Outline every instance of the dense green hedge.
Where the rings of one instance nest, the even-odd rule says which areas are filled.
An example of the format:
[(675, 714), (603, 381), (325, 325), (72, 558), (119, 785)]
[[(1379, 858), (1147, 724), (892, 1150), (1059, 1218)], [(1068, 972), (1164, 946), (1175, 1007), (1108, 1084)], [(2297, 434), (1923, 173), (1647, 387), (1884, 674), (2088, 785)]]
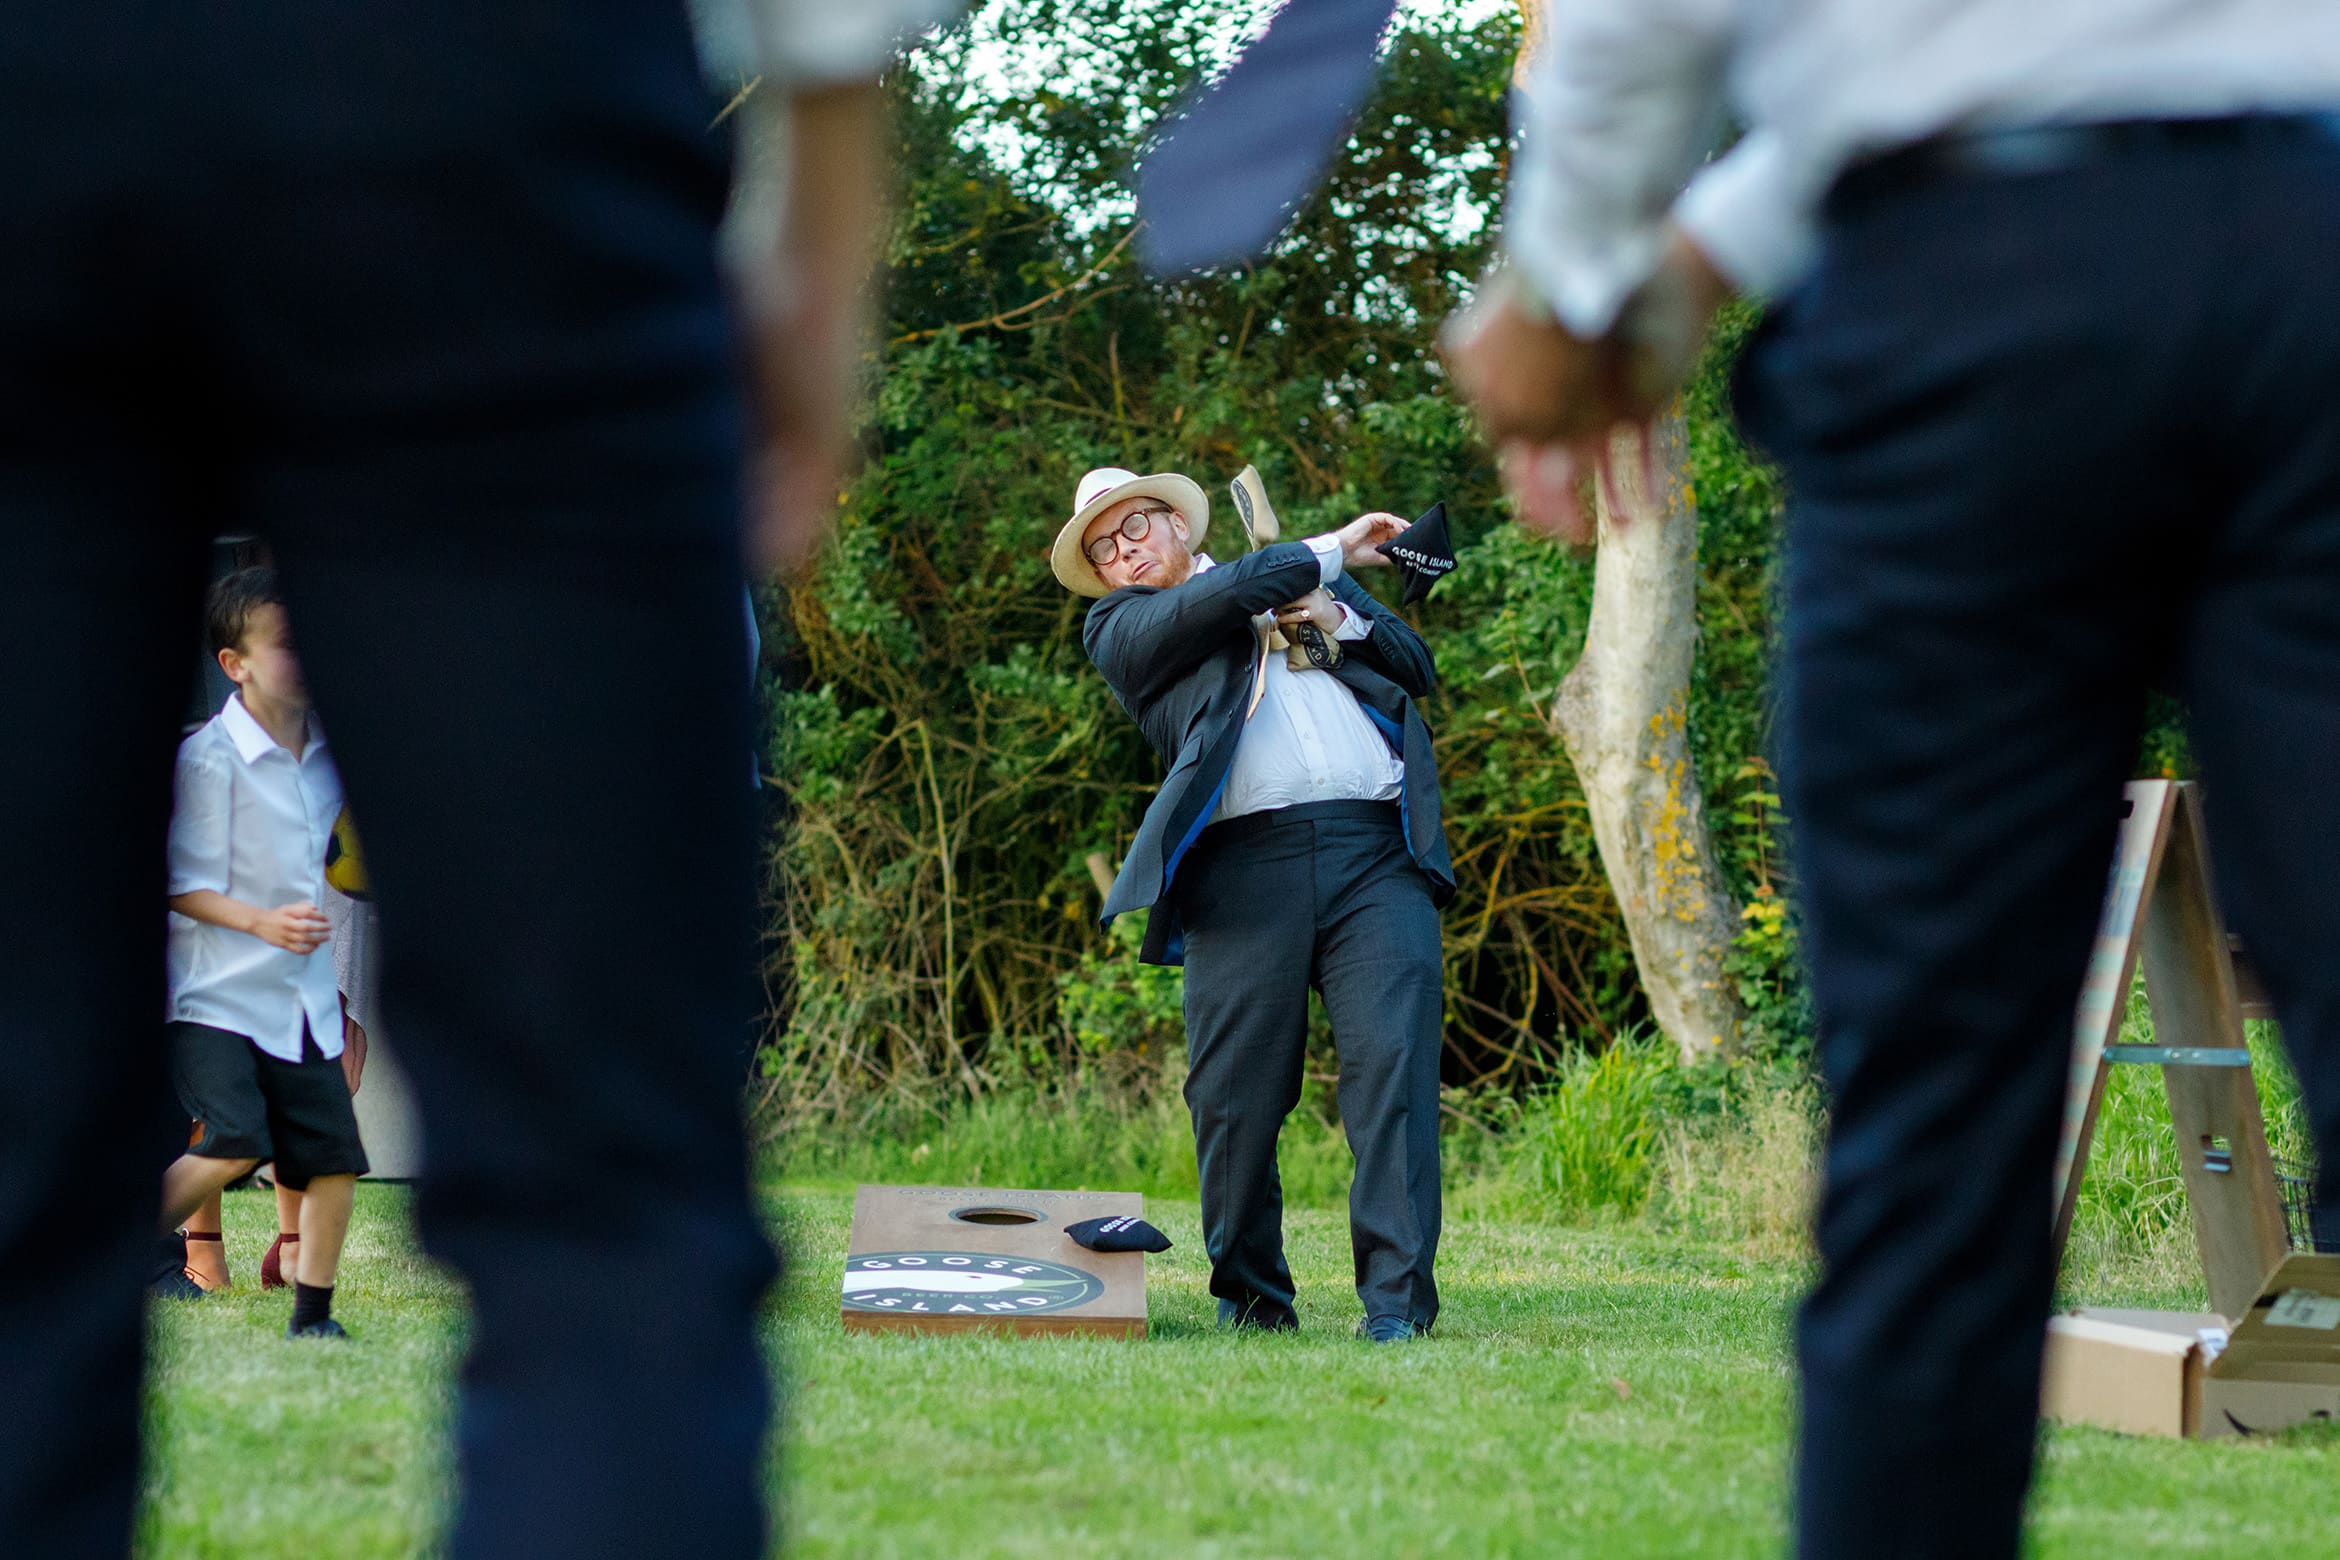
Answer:
[[(1050, 579), (1042, 552), (1080, 471), (1100, 463), (1187, 471), (1216, 493), (1244, 462), (1259, 464), (1292, 535), (1380, 506), (1413, 512), (1443, 497), (1456, 518), (1464, 567), (1413, 615), (1438, 656), (1444, 686), (1432, 712), (1462, 893), (1448, 916), (1450, 1079), (1529, 1079), (1581, 1043), (1597, 1048), (1641, 1016), (1630, 963), (1575, 785), (1545, 712), (1582, 636), (1590, 566), (1504, 525), (1492, 471), (1446, 391), (1429, 343), (1436, 326), (1486, 261), (1506, 157), (1503, 102), (1517, 31), (1507, 15), (1473, 28), (1434, 22), (1397, 40), (1384, 83), (1333, 177), (1270, 262), (1240, 273), (1162, 285), (1134, 270), (1119, 179), (1139, 131), (1195, 76), (1228, 12), (1208, 3), (1158, 10), (1090, 2), (1041, 83), (1019, 92), (973, 66), (988, 38), (1066, 37), (1058, 5), (1007, 0), (897, 84), (908, 191), (891, 252), (892, 300), (869, 464), (840, 498), (837, 539), (808, 585), (768, 604), (775, 668), (773, 771), (790, 803), (773, 873), (780, 1020), (765, 1054), (772, 1103), (794, 1111), (843, 1107), (878, 1090), (983, 1092), (1005, 1070), (1068, 1069), (1142, 1088), (1177, 1035), (1178, 976), (1134, 964), (1135, 925), (1099, 934), (1090, 856), (1117, 861), (1159, 769), (1079, 651), (1079, 604)], [(1702, 515), (1704, 640), (1692, 716), (1704, 776), (1741, 892), (1756, 904), (1740, 975), (1760, 1011), (1795, 1031), (1789, 931), (1777, 913), (1778, 841), (1761, 754), (1773, 483), (1738, 449), (1721, 414), (1720, 357), (1691, 397), (1691, 473)]]
[[(1492, 468), (1447, 391), (1430, 343), (1436, 326), (1487, 261), (1507, 157), (1504, 98), (1517, 37), (1514, 20), (1421, 22), (1395, 42), (1383, 84), (1330, 181), (1268, 263), (1234, 274), (1158, 284), (1134, 269), (1122, 175), (1138, 134), (1224, 47), (1233, 7), (1083, 0), (1072, 32), (1054, 0), (1001, 0), (897, 83), (907, 195), (890, 253), (893, 289), (868, 465), (840, 497), (836, 540), (807, 584), (767, 603), (776, 729), (770, 765), (790, 806), (774, 852), (774, 984), (780, 1015), (765, 1053), (770, 1101), (783, 1114), (846, 1107), (879, 1091), (983, 1093), (1005, 1071), (1082, 1072), (1142, 1089), (1177, 1036), (1178, 976), (1134, 964), (1135, 925), (1099, 934), (1090, 855), (1117, 862), (1160, 769), (1080, 652), (1080, 603), (1052, 582), (1043, 553), (1082, 470), (1100, 464), (1187, 471), (1216, 495), (1246, 461), (1260, 466), (1290, 534), (1307, 534), (1373, 507), (1414, 513), (1443, 498), (1455, 517), (1463, 566), (1412, 617), (1437, 653), (1443, 686), (1432, 710), (1461, 895), (1446, 917), (1451, 1081), (1535, 1079), (1576, 1048), (1598, 1049), (1643, 1016), (1632, 969), (1571, 770), (1545, 715), (1583, 634), (1591, 565), (1506, 525)], [(1776, 487), (1728, 432), (1720, 373), (1742, 318), (1689, 398), (1691, 476), (1702, 517), (1702, 644), (1691, 717), (1704, 779), (1739, 893), (1754, 904), (1739, 973), (1760, 1018), (1790, 1044), (1802, 1030), (1791, 966), (1765, 746), (1763, 674)], [(1052, 39), (1022, 87), (997, 72), (996, 39)]]

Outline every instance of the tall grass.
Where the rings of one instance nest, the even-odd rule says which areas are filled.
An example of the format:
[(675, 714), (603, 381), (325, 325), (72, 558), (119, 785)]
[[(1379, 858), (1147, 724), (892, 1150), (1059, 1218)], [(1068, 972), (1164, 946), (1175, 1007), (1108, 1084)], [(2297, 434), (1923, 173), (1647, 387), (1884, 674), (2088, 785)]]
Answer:
[[(1198, 1186), (1191, 1121), (1179, 1091), (1183, 1073), (1173, 1065), (1142, 1090), (1093, 1088), (1080, 1078), (1053, 1084), (1022, 1080), (974, 1100), (960, 1099), (940, 1109), (899, 1101), (884, 1103), (856, 1117), (793, 1131), (768, 1146), (764, 1169), (770, 1178), (801, 1182), (1127, 1189), (1165, 1198), (1195, 1198)], [(1287, 1199), (1297, 1203), (1335, 1203), (1345, 1197), (1351, 1166), (1345, 1141), (1320, 1089), (1311, 1082), (1280, 1136), (1279, 1165)]]
[[(2199, 1271), (2179, 1145), (2172, 1125), (2159, 1066), (2123, 1065), (2109, 1069), (2091, 1148), (2079, 1188), (2067, 1256), (2066, 1286), (2078, 1290), (2111, 1273), (2133, 1276), (2138, 1267), (2159, 1271), (2171, 1284), (2198, 1284)], [(2278, 1160), (2298, 1164), (2313, 1157), (2296, 1078), (2273, 1023), (2252, 1020), (2245, 1026), (2270, 1149)], [(2149, 1045), (2156, 1041), (2141, 982), (2131, 992), (2120, 1035), (2121, 1043)]]
[[(1805, 1257), (1824, 1111), (1816, 1084), (1792, 1066), (1685, 1070), (1656, 1037), (1629, 1034), (1600, 1053), (1573, 1055), (1544, 1086), (1519, 1096), (1449, 1091), (1444, 1105), (1447, 1200), (1452, 1217), (1547, 1223), (1642, 1221), (1771, 1260)], [(939, 1110), (902, 1101), (789, 1134), (771, 1145), (766, 1170), (776, 1179), (1122, 1188), (1173, 1199), (1197, 1195), (1191, 1130), (1175, 1059), (1148, 1080), (1027, 1080)], [(2075, 1294), (2139, 1282), (2174, 1291), (2200, 1284), (2180, 1159), (2157, 1067), (2124, 1065), (2111, 1071), (2077, 1205), (2064, 1282)], [(1286, 1200), (1295, 1206), (1335, 1206), (1345, 1198), (1352, 1168), (1334, 1099), (1313, 1079), (1283, 1131), (1279, 1159)], [(2270, 1145), (2279, 1159), (2303, 1160), (2309, 1152), (2296, 1082), (2271, 1025), (2252, 1023), (2250, 1035)], [(2131, 998), (2122, 1040), (2151, 1044), (2152, 1022), (2140, 993)]]
[(1767, 1259), (1807, 1258), (1811, 1253), (1810, 1218), (1817, 1187), (1819, 1142), (1823, 1119), (1816, 1087), (1806, 1078), (1772, 1075), (1756, 1077), (1741, 1089), (1736, 1109), (1671, 1124), (1652, 1196), (1651, 1216), (1663, 1225)]
[(1548, 1083), (1524, 1095), (1486, 1101), (1477, 1116), (1496, 1137), (1495, 1151), (1480, 1154), (1480, 1205), (1491, 1212), (1571, 1220), (1604, 1214), (1632, 1216), (1646, 1206), (1667, 1125), (1673, 1070), (1663, 1042), (1631, 1034), (1597, 1054), (1571, 1054)]
[[(1449, 1090), (1444, 1105), (1447, 1200), (1452, 1217), (1553, 1224), (1650, 1219), (1770, 1256), (1801, 1253), (1817, 1115), (1810, 1086), (1785, 1075), (1749, 1073), (1720, 1083), (1712, 1072), (1686, 1073), (1657, 1038), (1630, 1035), (1599, 1054), (1574, 1056), (1548, 1084), (1521, 1097)], [(1119, 1188), (1171, 1199), (1198, 1195), (1191, 1130), (1175, 1062), (1142, 1088), (1033, 1080), (934, 1110), (902, 1100), (786, 1135), (767, 1146), (766, 1175), (791, 1181)], [(1353, 1167), (1333, 1098), (1312, 1078), (1281, 1136), (1278, 1160), (1285, 1198), (1292, 1206), (1338, 1206), (1346, 1197)]]
[(1632, 1034), (1598, 1055), (1576, 1056), (1549, 1085), (1518, 1099), (1482, 1104), (1476, 1115), (1489, 1126), (1489, 1137), (1448, 1158), (1456, 1206), (1467, 1215), (1544, 1222), (1639, 1220), (1768, 1258), (1792, 1259), (1807, 1254), (1809, 1214), (1820, 1117), (1814, 1085), (1796, 1070), (1759, 1067), (1685, 1070), (1661, 1039)]

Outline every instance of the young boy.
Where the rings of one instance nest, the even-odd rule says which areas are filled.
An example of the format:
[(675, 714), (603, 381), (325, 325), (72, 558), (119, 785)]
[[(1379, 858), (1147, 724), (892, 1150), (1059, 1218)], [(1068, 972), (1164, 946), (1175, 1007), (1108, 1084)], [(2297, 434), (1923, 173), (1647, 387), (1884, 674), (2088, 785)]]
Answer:
[(294, 1306), (287, 1337), (345, 1337), (329, 1310), (357, 1175), (367, 1168), (343, 1067), (344, 1019), (320, 898), (328, 838), (341, 807), (342, 788), (308, 707), (273, 570), (247, 567), (217, 582), (207, 610), (210, 644), (236, 689), (218, 716), (181, 744), (169, 849), (171, 1046), (176, 1087), (200, 1130), (192, 1145), (164, 1174), (164, 1229), (173, 1229), (210, 1195), (272, 1157), (280, 1185), (302, 1192)]

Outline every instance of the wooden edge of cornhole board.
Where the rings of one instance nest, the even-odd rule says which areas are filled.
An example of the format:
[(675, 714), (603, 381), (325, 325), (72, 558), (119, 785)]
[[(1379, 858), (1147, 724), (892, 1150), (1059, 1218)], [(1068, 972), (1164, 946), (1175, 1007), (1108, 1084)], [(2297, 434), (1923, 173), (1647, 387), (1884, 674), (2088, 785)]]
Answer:
[(1138, 1193), (1001, 1188), (861, 1185), (856, 1195), (841, 1295), (841, 1321), (847, 1331), (1000, 1331), (1030, 1335), (1080, 1335), (1138, 1339), (1147, 1335), (1145, 1252), (1089, 1252), (1063, 1233), (1064, 1226), (1095, 1217), (1143, 1216), (1143, 1197)]

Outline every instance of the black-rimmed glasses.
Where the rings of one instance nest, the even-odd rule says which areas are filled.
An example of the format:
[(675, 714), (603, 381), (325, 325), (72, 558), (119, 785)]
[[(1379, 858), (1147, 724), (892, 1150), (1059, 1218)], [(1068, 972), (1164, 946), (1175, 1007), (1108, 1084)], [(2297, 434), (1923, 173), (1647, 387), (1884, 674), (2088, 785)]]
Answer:
[(1087, 557), (1094, 567), (1101, 569), (1111, 564), (1118, 557), (1120, 540), (1141, 541), (1147, 536), (1156, 517), (1168, 517), (1174, 512), (1167, 509), (1137, 510), (1123, 518), (1113, 531), (1091, 543), (1085, 549)]

